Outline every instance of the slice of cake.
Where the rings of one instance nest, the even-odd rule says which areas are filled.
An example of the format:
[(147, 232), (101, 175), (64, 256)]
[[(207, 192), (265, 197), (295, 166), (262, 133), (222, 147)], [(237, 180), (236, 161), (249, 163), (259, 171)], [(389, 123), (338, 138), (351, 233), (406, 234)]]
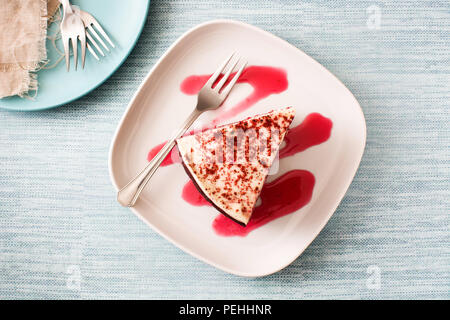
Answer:
[(290, 125), (295, 115), (295, 110), (291, 108), (285, 108), (280, 110), (276, 110), (237, 122), (225, 125), (178, 139), (177, 143), (184, 168), (196, 186), (206, 199), (222, 213), (244, 226), (248, 223), (254, 207), (270, 169), (278, 153), (279, 148)]

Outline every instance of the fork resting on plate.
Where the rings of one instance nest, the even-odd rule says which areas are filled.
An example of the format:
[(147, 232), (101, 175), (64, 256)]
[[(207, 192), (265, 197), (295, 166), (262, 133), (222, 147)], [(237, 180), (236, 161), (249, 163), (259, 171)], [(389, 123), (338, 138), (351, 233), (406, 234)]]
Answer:
[(175, 145), (177, 139), (181, 137), (200, 115), (204, 112), (210, 110), (214, 110), (220, 107), (230, 92), (246, 66), (246, 62), (244, 62), (231, 80), (225, 85), (231, 73), (238, 63), (239, 59), (232, 63), (225, 75), (217, 82), (219, 77), (232, 58), (234, 54), (228, 57), (209, 79), (201, 89), (198, 94), (196, 107), (179, 129), (140, 173), (124, 187), (118, 192), (117, 199), (120, 204), (130, 207), (134, 206), (140, 194), (150, 179), (156, 171), (162, 162)]

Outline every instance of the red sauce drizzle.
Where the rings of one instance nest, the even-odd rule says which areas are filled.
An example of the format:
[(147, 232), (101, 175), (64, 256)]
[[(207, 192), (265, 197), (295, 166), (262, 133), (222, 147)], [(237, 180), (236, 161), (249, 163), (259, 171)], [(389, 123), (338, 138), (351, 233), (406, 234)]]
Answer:
[(306, 205), (311, 199), (315, 182), (314, 176), (311, 172), (304, 170), (293, 170), (286, 173), (274, 181), (265, 184), (260, 194), (261, 204), (254, 208), (251, 219), (246, 227), (242, 226), (221, 214), (217, 216), (213, 222), (213, 227), (217, 234), (224, 236), (245, 236), (253, 230), (271, 221), (296, 211)]
[[(252, 93), (242, 101), (230, 109), (226, 110), (225, 109), (213, 120), (212, 124), (214, 125), (224, 120), (231, 118), (244, 111), (259, 101), (272, 94), (280, 93), (286, 90), (288, 86), (287, 75), (285, 70), (278, 68), (263, 66), (250, 66), (243, 71), (237, 83), (247, 83), (251, 85), (253, 89)], [(180, 88), (183, 93), (191, 95), (197, 94), (210, 77), (212, 75), (195, 75), (186, 78), (181, 84)]]
[(194, 184), (192, 180), (189, 180), (184, 186), (182, 192), (182, 198), (187, 202), (192, 205), (197, 206), (212, 206), (210, 202), (208, 202), (198, 190), (196, 186)]
[[(216, 233), (223, 236), (245, 236), (253, 230), (271, 221), (296, 211), (306, 205), (311, 200), (315, 182), (314, 174), (305, 170), (293, 170), (284, 174), (273, 181), (265, 184), (260, 194), (261, 204), (254, 208), (251, 219), (245, 228), (221, 214), (216, 217), (213, 223), (213, 227)], [(245, 69), (238, 82), (250, 84), (253, 88), (253, 92), (237, 105), (221, 113), (213, 121), (212, 125), (235, 116), (271, 94), (283, 92), (288, 86), (287, 76), (284, 70), (277, 68), (261, 66), (252, 66)], [(289, 130), (284, 140), (286, 144), (280, 151), (280, 158), (287, 157), (327, 141), (331, 134), (332, 121), (318, 113), (310, 113), (301, 124)], [(185, 185), (182, 192), (182, 198), (193, 206), (212, 206), (196, 188), (190, 179)], [(198, 93), (211, 75), (194, 75), (186, 78), (179, 87), (183, 93), (191, 95)], [(175, 147), (162, 163), (163, 166), (181, 162), (177, 149)], [(156, 155), (163, 146), (165, 142), (151, 149), (148, 155), (149, 162)]]
[(279, 154), (280, 158), (290, 156), (303, 151), (311, 147), (322, 143), (328, 140), (331, 134), (332, 125), (332, 121), (318, 113), (311, 113), (305, 118), (301, 124), (289, 130), (284, 139), (286, 145), (280, 150)]
[[(165, 159), (162, 161), (161, 166), (167, 166), (176, 163), (181, 163), (181, 161), (178, 150), (175, 146), (171, 152), (167, 155)], [(147, 158), (148, 161), (151, 161), (156, 154), (162, 149), (166, 142), (166, 141), (152, 148), (149, 152)]]

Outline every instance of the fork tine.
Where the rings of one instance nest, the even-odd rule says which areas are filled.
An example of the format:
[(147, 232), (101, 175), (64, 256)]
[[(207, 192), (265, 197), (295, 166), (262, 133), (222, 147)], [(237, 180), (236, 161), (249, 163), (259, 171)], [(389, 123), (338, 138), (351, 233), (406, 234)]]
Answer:
[(224, 99), (228, 96), (228, 95), (235, 84), (239, 78), (245, 68), (247, 64), (247, 62), (244, 62), (233, 78), (228, 85), (224, 89), (221, 94), (223, 100)]
[(69, 71), (70, 67), (70, 57), (69, 38), (65, 37), (62, 37), (63, 47), (64, 45), (65, 58), (67, 71)]
[(81, 51), (82, 69), (84, 69), (85, 64), (86, 46), (86, 38), (85, 34), (81, 34), (80, 37)]
[(98, 34), (97, 33), (92, 26), (89, 25), (87, 28), (96, 38), (107, 51), (109, 51), (109, 49)]
[(107, 34), (98, 22), (94, 20), (93, 22), (93, 26), (97, 28), (97, 29), (100, 33), (109, 43), (114, 49), (115, 47), (115, 46)]
[(87, 48), (92, 55), (93, 55), (95, 59), (99, 61), (100, 60), (99, 58), (93, 49), (88, 42), (87, 45), (86, 43)]
[(218, 83), (214, 89), (215, 90), (218, 92), (220, 92), (220, 90), (226, 81), (229, 77), (231, 73), (239, 61), (239, 59), (237, 59), (232, 65), (226, 73)]
[(209, 79), (204, 86), (204, 87), (209, 86), (207, 87), (212, 87), (212, 86), (225, 67), (233, 56), (234, 55), (234, 51), (222, 64), (214, 73)]
[(87, 30), (89, 29), (86, 29), (86, 35), (88, 39), (98, 51), (102, 56), (106, 56), (105, 55), (101, 49), (95, 41)]
[(73, 51), (74, 62), (75, 70), (77, 70), (78, 57), (77, 52), (77, 47), (78, 49), (77, 42), (77, 37), (75, 38), (71, 38), (72, 47)]

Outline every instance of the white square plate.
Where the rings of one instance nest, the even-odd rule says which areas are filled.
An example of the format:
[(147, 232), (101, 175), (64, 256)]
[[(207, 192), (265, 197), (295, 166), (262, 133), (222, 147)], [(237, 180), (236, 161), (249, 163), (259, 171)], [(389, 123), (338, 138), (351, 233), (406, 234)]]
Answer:
[[(220, 20), (201, 24), (185, 34), (171, 46), (149, 73), (130, 103), (119, 125), (111, 146), (109, 162), (111, 178), (116, 190), (123, 186), (147, 164), (147, 154), (151, 148), (165, 141), (190, 113), (195, 106), (195, 96), (183, 94), (180, 90), (180, 83), (189, 75), (211, 74), (229, 53), (235, 51), (247, 59), (250, 65), (259, 65), (283, 68), (287, 73), (288, 89), (279, 94), (273, 94), (258, 102), (252, 107), (226, 122), (233, 121), (281, 107), (292, 106), (296, 109), (296, 116), (291, 127), (300, 124), (309, 113), (317, 112), (332, 120), (333, 124), (331, 135), (328, 141), (297, 154), (280, 160), (279, 171), (269, 181), (289, 170), (296, 169), (308, 170), (314, 174), (316, 180), (311, 201), (298, 211), (273, 221), (251, 232), (245, 237), (223, 237), (216, 234), (212, 227), (212, 222), (219, 212), (208, 206), (198, 207), (190, 205), (181, 198), (182, 188), (189, 179), (180, 164), (160, 168), (145, 189), (132, 211), (157, 232), (182, 249), (196, 257), (223, 270), (237, 275), (254, 277), (267, 275), (280, 270), (288, 265), (302, 253), (323, 228), (341, 201), (357, 170), (365, 147), (366, 135), (365, 119), (358, 103), (349, 90), (332, 74), (309, 56), (278, 37), (242, 22)], [(221, 108), (229, 108), (250, 95), (253, 89), (247, 84), (238, 84), (233, 90), (225, 104)], [(221, 109), (201, 115), (198, 121), (206, 125)]]

